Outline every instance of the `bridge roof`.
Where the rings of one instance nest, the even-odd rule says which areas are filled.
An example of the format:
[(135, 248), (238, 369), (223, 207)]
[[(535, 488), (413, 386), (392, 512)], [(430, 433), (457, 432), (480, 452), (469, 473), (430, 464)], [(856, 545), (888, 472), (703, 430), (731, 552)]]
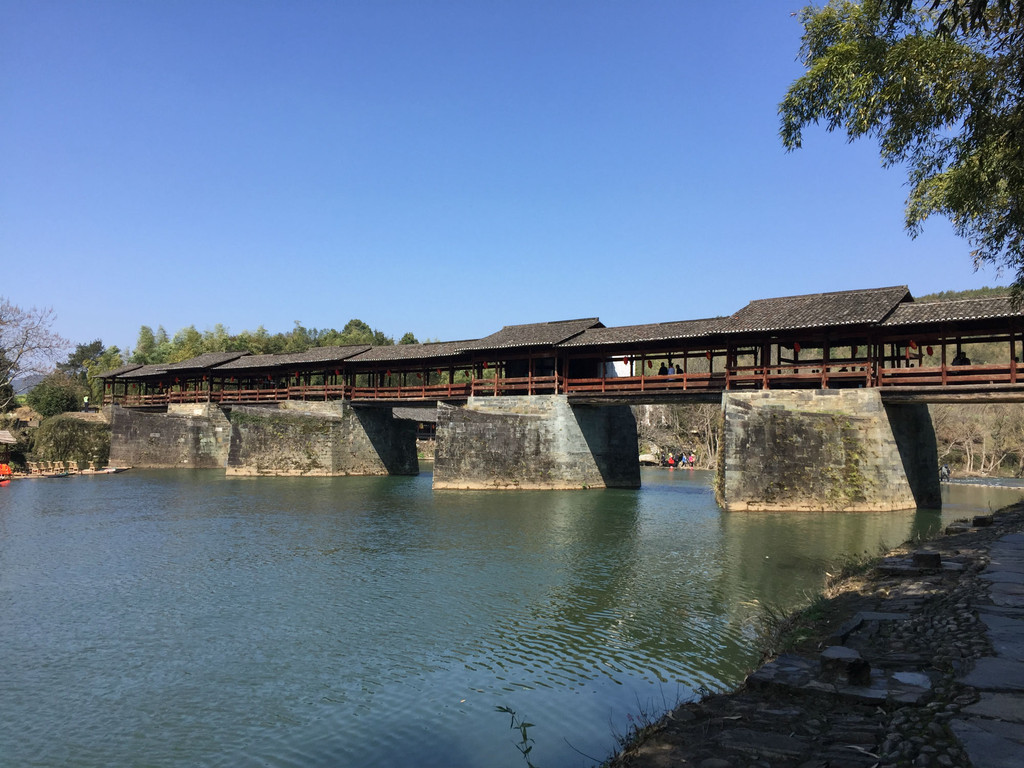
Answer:
[(720, 332), (727, 318), (714, 318), (625, 326), (592, 328), (558, 345), (562, 347), (583, 347), (614, 346), (619, 347), (652, 342), (686, 340), (707, 336)]
[(759, 332), (876, 324), (883, 322), (902, 302), (914, 301), (907, 286), (895, 286), (883, 288), (845, 291), (754, 300), (730, 317), (725, 330), (729, 333)]
[(976, 320), (1024, 316), (1024, 311), (1014, 309), (1009, 296), (1002, 296), (950, 301), (919, 302), (901, 304), (881, 325), (888, 327), (912, 325), (945, 324)]
[(568, 320), (505, 326), (498, 332), (469, 343), (468, 350), (481, 351), (539, 346), (553, 346), (561, 344), (589, 329), (604, 327), (598, 318), (586, 318), (584, 319)]
[(164, 364), (153, 364), (149, 365), (138, 366), (119, 373), (112, 372), (104, 374), (104, 378), (113, 377), (131, 379), (153, 377), (163, 374), (168, 367)]
[(209, 369), (249, 355), (246, 351), (235, 351), (233, 352), (208, 352), (187, 360), (170, 364), (164, 364), (160, 366), (164, 371), (177, 372), (196, 371)]
[(347, 360), (360, 353), (370, 349), (370, 345), (357, 345), (314, 347), (304, 352), (277, 354), (247, 355), (227, 362), (216, 367), (216, 371), (232, 371), (286, 367), (319, 363), (328, 364)]
[(422, 360), (453, 357), (467, 350), (475, 341), (430, 342), (415, 344), (381, 346), (371, 347), (349, 360), (354, 363), (367, 363)]
[(114, 378), (126, 373), (139, 369), (143, 367), (141, 364), (129, 364), (98, 375), (95, 377), (101, 379)]

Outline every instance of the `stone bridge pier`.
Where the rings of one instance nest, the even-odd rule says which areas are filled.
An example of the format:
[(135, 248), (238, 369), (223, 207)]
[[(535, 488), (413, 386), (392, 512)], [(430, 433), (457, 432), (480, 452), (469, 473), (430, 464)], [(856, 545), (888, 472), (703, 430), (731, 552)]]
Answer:
[(640, 480), (635, 418), (629, 406), (570, 405), (565, 395), (536, 395), (473, 398), (463, 407), (438, 404), (433, 488), (438, 489), (542, 489), (639, 488)]
[(417, 474), (416, 422), (393, 418), (391, 407), (354, 408), (339, 401), (319, 402), (288, 401), (270, 406), (236, 406), (229, 411), (215, 404), (170, 405), (165, 412), (150, 412), (113, 406), (112, 418), (111, 464), (151, 468), (224, 468), (229, 475), (266, 475), (311, 476)]
[(720, 505), (728, 511), (885, 511), (913, 508), (941, 508), (936, 439), (926, 404), (883, 405), (878, 389), (839, 390), (728, 392), (723, 395), (724, 427), (716, 480), (716, 495)]

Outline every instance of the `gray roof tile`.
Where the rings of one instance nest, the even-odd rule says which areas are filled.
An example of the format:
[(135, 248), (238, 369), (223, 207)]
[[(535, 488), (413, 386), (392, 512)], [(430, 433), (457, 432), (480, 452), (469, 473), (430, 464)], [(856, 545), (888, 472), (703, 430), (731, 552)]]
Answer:
[(670, 342), (676, 340), (689, 340), (713, 334), (721, 329), (726, 318), (708, 318), (710, 319), (693, 320), (626, 326), (592, 328), (558, 345), (564, 347), (614, 346), (650, 342)]
[(1009, 317), (1024, 317), (1024, 310), (1015, 310), (1012, 306), (1010, 296), (948, 301), (922, 302), (906, 303), (899, 306), (881, 325), (888, 327), (907, 325), (930, 324)]
[(884, 288), (846, 291), (754, 300), (731, 316), (726, 329), (728, 333), (758, 332), (872, 324), (881, 323), (902, 301), (913, 301), (907, 286), (895, 286)]
[(312, 364), (328, 364), (341, 362), (370, 349), (370, 345), (354, 345), (317, 347), (298, 353), (247, 355), (227, 362), (216, 367), (216, 371), (236, 371), (250, 369), (258, 369), (294, 366), (308, 366)]
[(521, 347), (558, 345), (589, 329), (603, 327), (598, 318), (581, 319), (506, 326), (499, 331), (474, 342), (470, 348), (475, 351), (485, 351)]
[(454, 357), (470, 348), (476, 341), (430, 342), (419, 344), (394, 345), (373, 347), (352, 358), (350, 362), (354, 364), (399, 361), (429, 360)]

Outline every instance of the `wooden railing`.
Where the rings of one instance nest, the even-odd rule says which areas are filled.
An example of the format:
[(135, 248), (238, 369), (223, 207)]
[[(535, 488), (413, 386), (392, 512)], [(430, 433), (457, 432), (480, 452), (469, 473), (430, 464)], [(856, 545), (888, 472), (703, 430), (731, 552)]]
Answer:
[(1024, 383), (1024, 378), (1020, 374), (1020, 364), (1014, 361), (1005, 364), (953, 366), (941, 366), (906, 368), (883, 368), (878, 371), (877, 386), (882, 387), (951, 386), (968, 385), (1002, 385)]
[(368, 400), (456, 400), (469, 398), (471, 391), (471, 382), (460, 383), (381, 386), (349, 387), (346, 394), (352, 401)]
[[(874, 367), (868, 359), (823, 365), (815, 362), (764, 366), (737, 366), (722, 372), (683, 373), (621, 377), (566, 378), (560, 375), (514, 378), (486, 378), (450, 383), (386, 386), (303, 385), (244, 389), (170, 391), (150, 394), (130, 394), (117, 397), (117, 401), (128, 407), (159, 406), (175, 403), (253, 404), (286, 401), (319, 401), (341, 399), (356, 401), (414, 401), (463, 400), (474, 397), (563, 393), (589, 395), (629, 395), (719, 392), (724, 390), (874, 387), (889, 388), (1024, 385), (1020, 364), (1012, 361), (1005, 364), (892, 368)], [(113, 402), (108, 392), (103, 403)]]
[(659, 376), (659, 375), (624, 377), (582, 378), (568, 379), (565, 383), (565, 391), (569, 393), (606, 394), (626, 394), (652, 392), (668, 392), (692, 390), (703, 391), (713, 390), (717, 391), (725, 388), (725, 372), (717, 373), (688, 373)]

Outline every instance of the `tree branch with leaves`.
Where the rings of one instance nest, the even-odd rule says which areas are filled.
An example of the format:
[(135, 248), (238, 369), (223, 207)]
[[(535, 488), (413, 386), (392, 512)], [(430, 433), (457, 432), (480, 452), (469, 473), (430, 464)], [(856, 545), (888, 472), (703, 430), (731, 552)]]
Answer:
[(1024, 296), (1024, 0), (833, 0), (824, 6), (808, 6), (800, 14), (804, 29), (800, 56), (807, 72), (791, 85), (779, 107), (782, 143), (789, 151), (801, 147), (807, 126), (822, 123), (829, 131), (844, 130), (850, 142), (863, 136), (877, 140), (884, 166), (906, 165), (910, 190), (905, 209), (905, 227), (916, 237), (929, 215), (947, 216), (957, 234), (970, 242), (975, 267), (991, 264), (1014, 272), (1013, 297), (1019, 306)]

